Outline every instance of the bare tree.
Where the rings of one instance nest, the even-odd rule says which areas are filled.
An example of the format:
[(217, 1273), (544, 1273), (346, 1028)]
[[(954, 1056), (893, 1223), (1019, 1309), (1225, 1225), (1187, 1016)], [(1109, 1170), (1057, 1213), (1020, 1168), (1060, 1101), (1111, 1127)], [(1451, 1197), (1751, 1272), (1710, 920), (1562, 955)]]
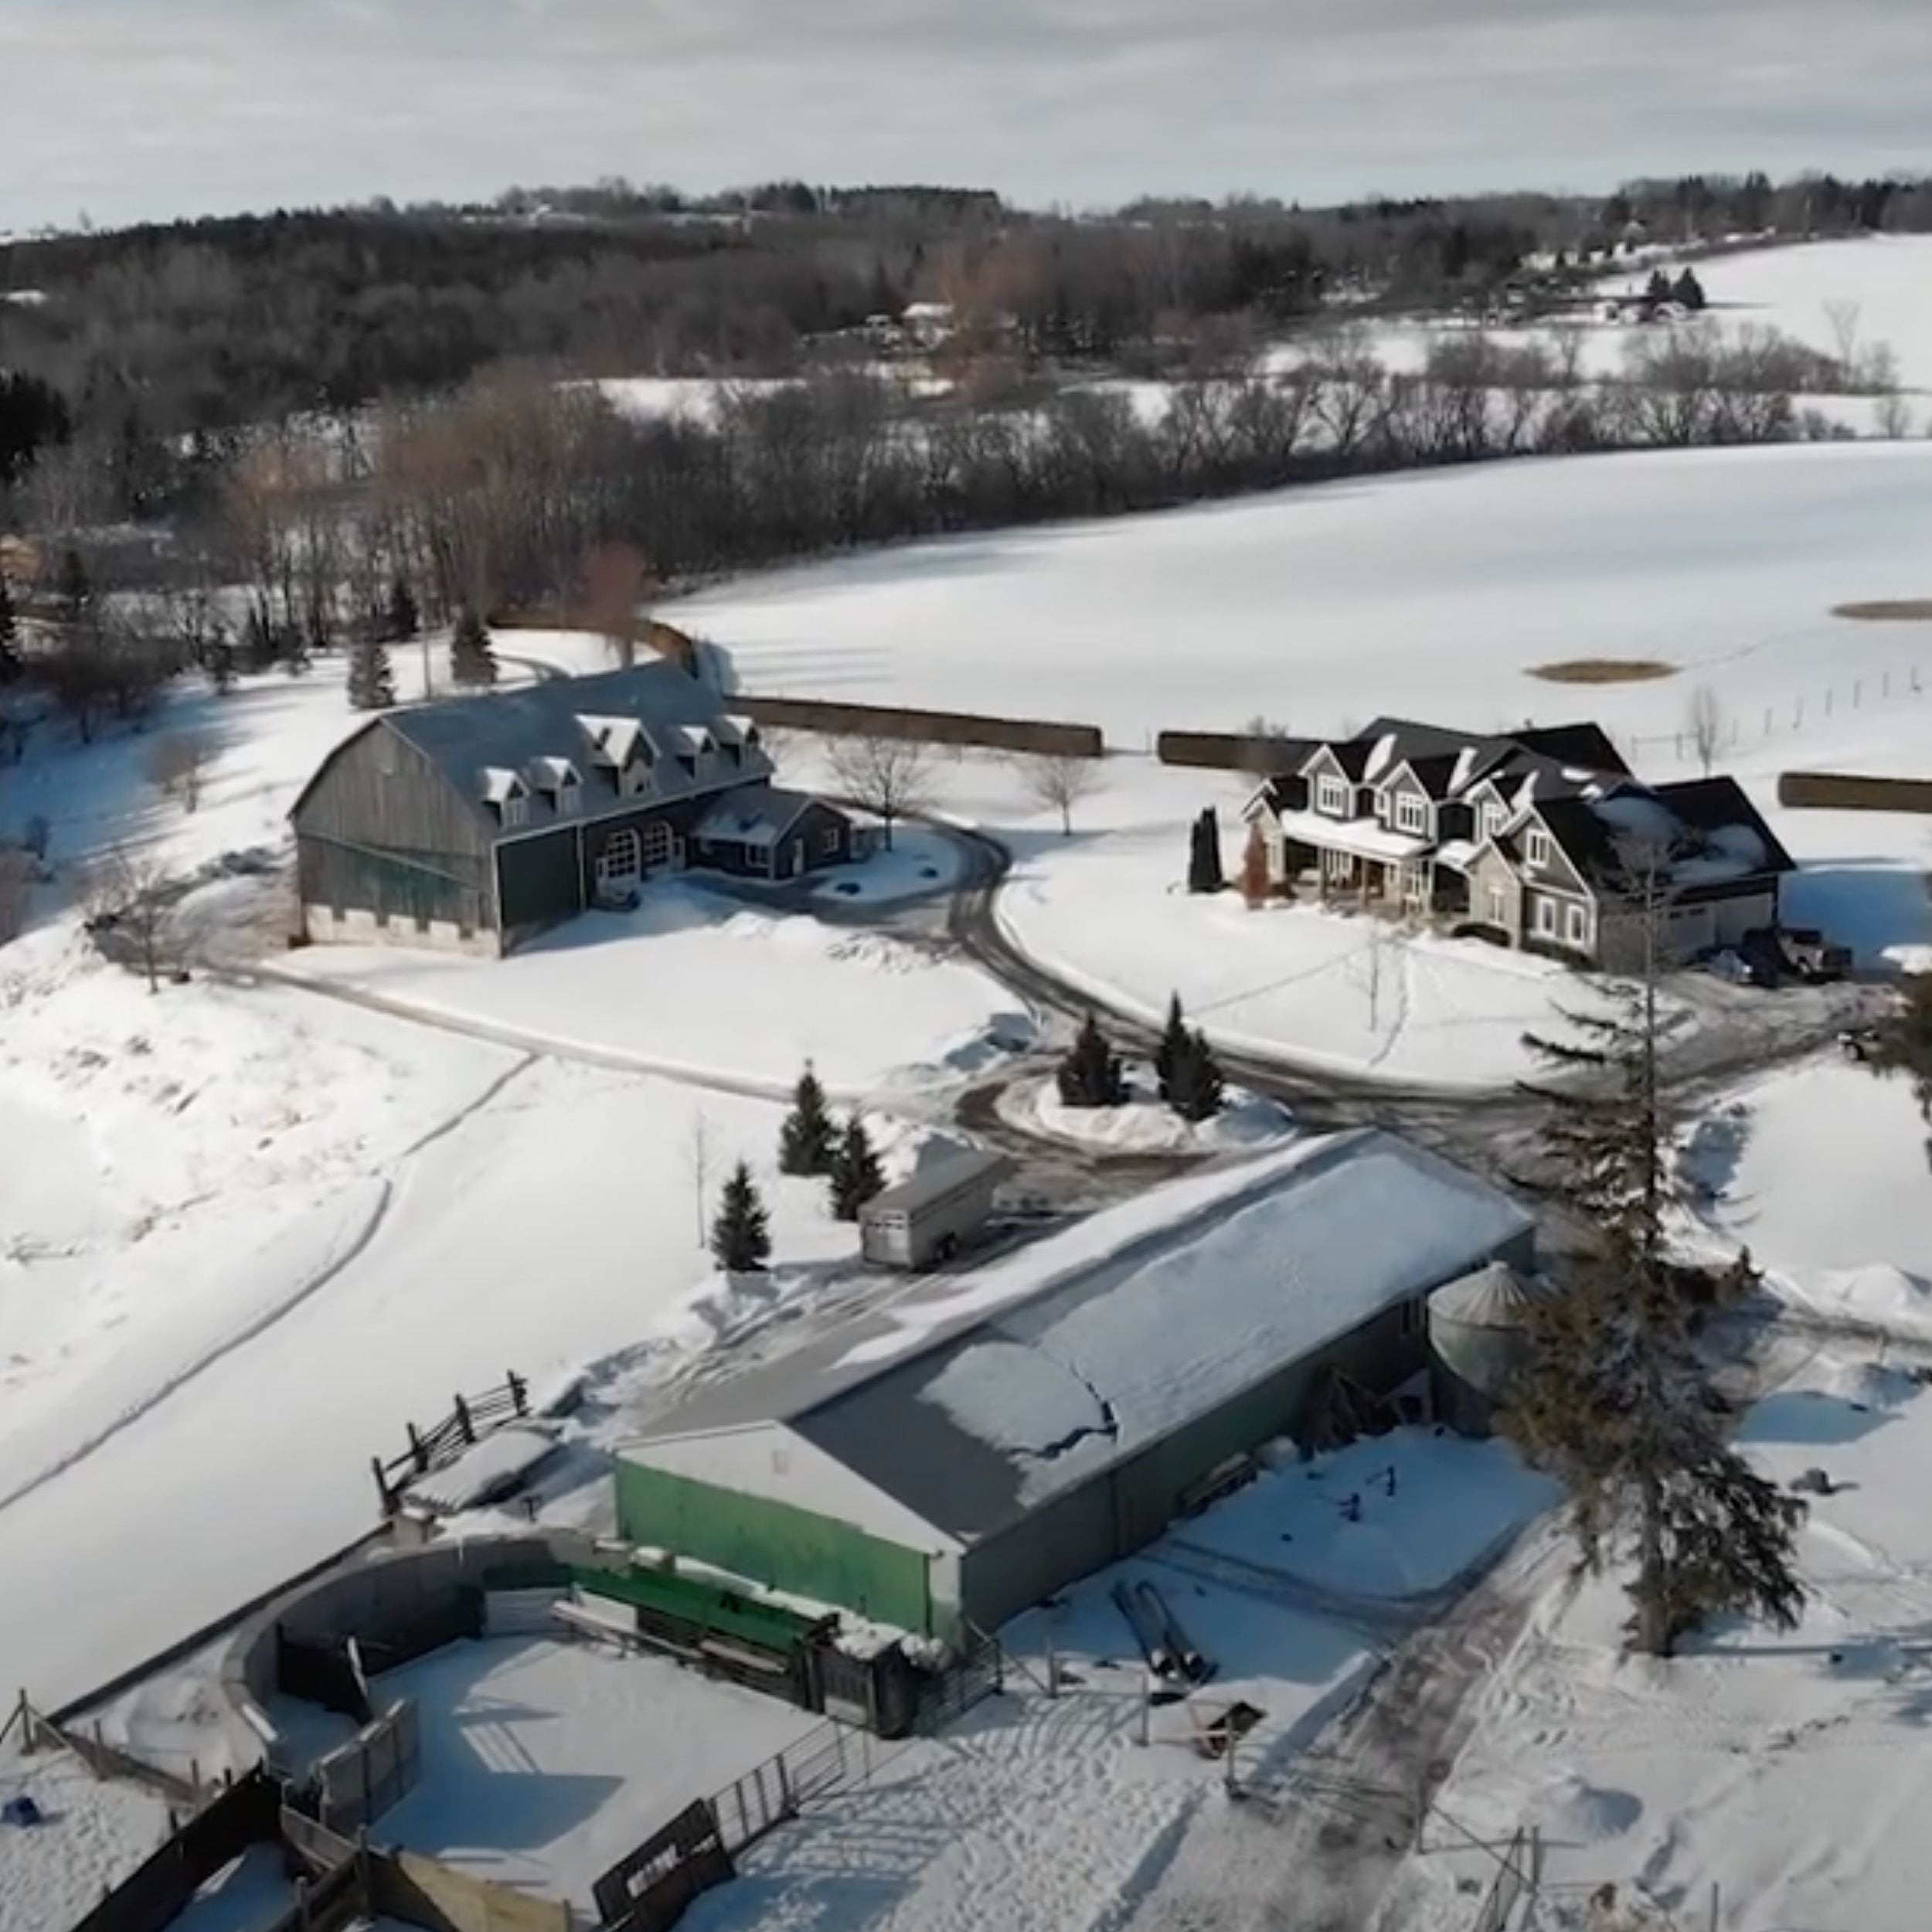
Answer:
[(885, 849), (892, 849), (894, 822), (928, 804), (933, 788), (930, 747), (916, 740), (872, 736), (834, 738), (828, 745), (828, 760), (835, 781), (847, 798), (881, 820)]
[(151, 994), (174, 964), (174, 889), (165, 872), (155, 859), (118, 845), (109, 849), (87, 867), (80, 880), (80, 897), (89, 925), (104, 952), (142, 971)]
[(1104, 778), (1099, 760), (1063, 755), (1026, 755), (1015, 760), (1029, 797), (1043, 809), (1058, 811), (1063, 836), (1070, 835), (1072, 814), (1074, 808), (1098, 790)]
[(0, 946), (18, 937), (25, 926), (34, 876), (34, 866), (31, 855), (25, 850), (0, 848)]
[(1862, 305), (1855, 301), (1841, 298), (1826, 301), (1824, 307), (1843, 376), (1849, 381), (1853, 374), (1862, 318)]
[(148, 781), (166, 798), (180, 801), (185, 812), (192, 815), (198, 809), (207, 770), (214, 758), (214, 742), (208, 734), (193, 731), (172, 733), (156, 740), (150, 751), (146, 767)]
[(1691, 692), (1685, 715), (1685, 729), (1699, 760), (1702, 775), (1710, 776), (1720, 746), (1726, 722), (1722, 703), (1715, 690), (1707, 685), (1699, 685)]

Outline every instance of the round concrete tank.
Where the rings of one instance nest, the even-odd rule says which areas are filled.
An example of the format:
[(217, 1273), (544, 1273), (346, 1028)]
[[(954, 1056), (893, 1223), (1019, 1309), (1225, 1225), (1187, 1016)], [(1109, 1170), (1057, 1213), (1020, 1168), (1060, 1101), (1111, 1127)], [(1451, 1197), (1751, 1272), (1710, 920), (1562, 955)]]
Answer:
[(1549, 1292), (1544, 1284), (1522, 1277), (1498, 1260), (1438, 1289), (1428, 1298), (1427, 1315), (1430, 1345), (1445, 1373), (1442, 1377), (1445, 1419), (1462, 1434), (1488, 1434), (1493, 1412), (1527, 1358), (1532, 1345), (1527, 1327), (1531, 1310)]

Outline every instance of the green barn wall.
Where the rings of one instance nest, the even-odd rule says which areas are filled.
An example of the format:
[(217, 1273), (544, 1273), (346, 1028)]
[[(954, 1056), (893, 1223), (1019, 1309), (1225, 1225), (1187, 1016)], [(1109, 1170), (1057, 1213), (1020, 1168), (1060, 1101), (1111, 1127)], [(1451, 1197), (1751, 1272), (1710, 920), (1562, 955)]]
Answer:
[(620, 1460), (615, 1472), (618, 1532), (628, 1542), (665, 1549), (719, 1567), (750, 1581), (845, 1608), (910, 1630), (937, 1634), (929, 1587), (928, 1560), (919, 1553), (866, 1534), (831, 1517)]

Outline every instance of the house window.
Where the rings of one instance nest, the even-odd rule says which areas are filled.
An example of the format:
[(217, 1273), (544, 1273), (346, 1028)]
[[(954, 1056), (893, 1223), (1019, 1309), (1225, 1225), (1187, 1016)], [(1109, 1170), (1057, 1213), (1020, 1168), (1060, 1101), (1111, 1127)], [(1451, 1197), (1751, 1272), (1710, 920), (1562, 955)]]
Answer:
[(1427, 822), (1427, 802), (1421, 797), (1411, 794), (1402, 794), (1396, 797), (1395, 809), (1396, 827), (1402, 832), (1419, 835), (1426, 834)]
[(649, 768), (641, 760), (634, 760), (625, 766), (621, 774), (620, 789), (625, 796), (634, 796), (641, 793), (648, 787), (651, 776)]
[(1506, 890), (1500, 886), (1492, 886), (1487, 890), (1488, 923), (1498, 927), (1505, 927), (1508, 923), (1508, 902)]
[(819, 835), (818, 846), (821, 854), (828, 855), (836, 854), (840, 846), (840, 829), (836, 824), (829, 824), (823, 828)]
[(1582, 948), (1587, 947), (1589, 921), (1587, 908), (1580, 904), (1571, 903), (1566, 910), (1566, 935), (1568, 944), (1575, 947)]
[(526, 795), (517, 794), (505, 796), (501, 802), (499, 810), (501, 825), (506, 829), (520, 828), (527, 825), (529, 819), (529, 801)]
[(1492, 838), (1500, 835), (1507, 821), (1507, 814), (1504, 806), (1491, 801), (1484, 807), (1482, 815), (1482, 825), (1484, 836)]
[(1424, 1325), (1424, 1303), (1418, 1298), (1405, 1299), (1400, 1305), (1399, 1332), (1403, 1337), (1410, 1337), (1422, 1332)]
[(1554, 940), (1557, 937), (1559, 929), (1559, 908), (1556, 900), (1539, 896), (1536, 903), (1536, 930), (1539, 936)]
[(1539, 869), (1548, 866), (1551, 854), (1550, 839), (1546, 830), (1532, 826), (1527, 833), (1525, 848), (1527, 864), (1532, 869)]
[(580, 787), (576, 781), (571, 780), (560, 784), (556, 794), (556, 809), (560, 815), (574, 815), (579, 809), (580, 801)]
[(623, 885), (636, 881), (642, 869), (641, 842), (636, 830), (624, 827), (613, 833), (606, 842), (597, 861), (597, 879), (600, 887)]
[(1319, 780), (1318, 787), (1318, 804), (1319, 811), (1325, 815), (1338, 818), (1347, 816), (1349, 809), (1348, 787), (1343, 780), (1325, 776)]

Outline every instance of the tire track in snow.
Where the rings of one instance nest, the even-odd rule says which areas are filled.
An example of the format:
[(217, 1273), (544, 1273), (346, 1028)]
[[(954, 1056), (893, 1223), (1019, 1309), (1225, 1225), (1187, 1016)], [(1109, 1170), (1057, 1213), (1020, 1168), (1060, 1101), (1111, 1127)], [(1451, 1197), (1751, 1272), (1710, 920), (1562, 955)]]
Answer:
[[(349, 1243), (293, 1292), (211, 1347), (32, 1477), (0, 1495), (0, 1513), (36, 1493), (104, 1447), (213, 1367), (253, 1342), (331, 1285), (368, 1251), (386, 1223), (400, 1185), (388, 1176), (376, 1176), (377, 1194), (369, 1213)], [(527, 1055), (491, 1081), (475, 1097), (403, 1150), (393, 1165), (403, 1167), (491, 1105), (511, 1083), (536, 1063), (536, 1056)]]

